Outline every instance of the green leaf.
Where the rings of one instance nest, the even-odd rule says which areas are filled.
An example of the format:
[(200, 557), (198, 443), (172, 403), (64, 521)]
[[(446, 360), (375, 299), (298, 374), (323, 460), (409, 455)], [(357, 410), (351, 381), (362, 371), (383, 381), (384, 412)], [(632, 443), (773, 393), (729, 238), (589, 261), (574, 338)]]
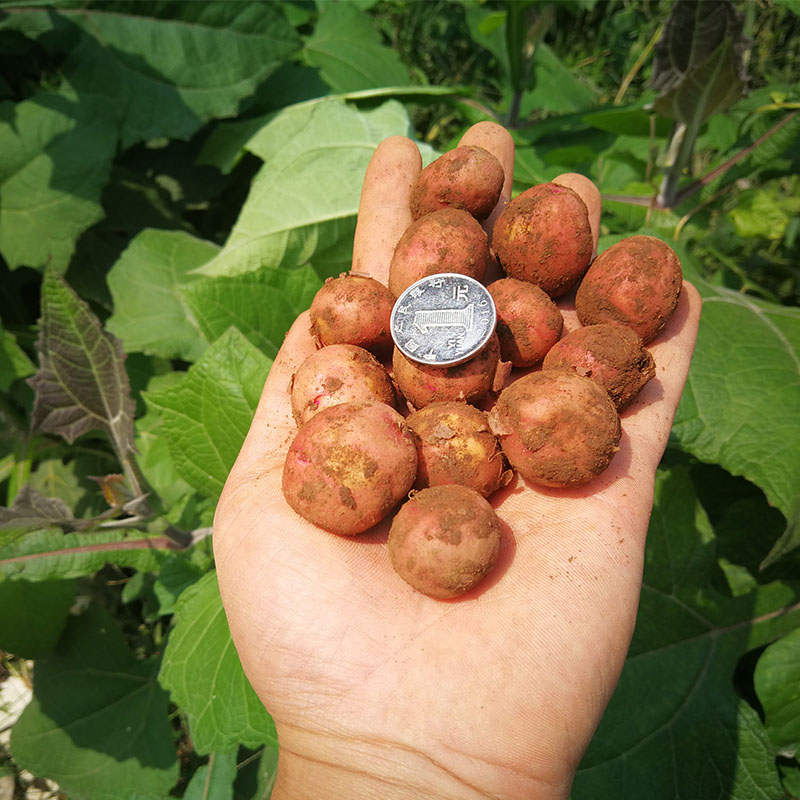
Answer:
[(315, 294), (323, 284), (310, 265), (293, 270), (263, 268), (259, 271), (226, 278), (208, 278), (188, 286), (184, 290), (186, 301), (194, 318), (208, 341), (214, 341), (233, 324), (254, 345), (271, 357), (275, 356), (287, 331), (299, 313), (308, 309)]
[(234, 800), (269, 800), (274, 784), (277, 770), (278, 750), (277, 745), (266, 745), (262, 750), (260, 754), (250, 758), (240, 767), (234, 787)]
[(755, 689), (764, 711), (766, 728), (778, 754), (790, 757), (796, 756), (800, 747), (800, 629), (793, 631), (767, 647), (757, 662), (754, 677)]
[(64, 501), (56, 497), (47, 497), (30, 484), (26, 484), (20, 491), (14, 501), (13, 505), (9, 508), (0, 507), (0, 528), (38, 528), (59, 525), (69, 525), (75, 521), (72, 512)]
[(274, 723), (247, 680), (232, 641), (219, 594), (216, 573), (212, 571), (181, 595), (175, 611), (175, 625), (165, 649), (159, 680), (170, 692), (172, 699), (188, 715), (193, 741), (200, 754), (229, 751), (240, 743), (254, 748), (266, 743), (274, 746), (277, 742)]
[(120, 342), (102, 329), (99, 320), (66, 283), (51, 270), (47, 269), (42, 286), (40, 332), (37, 343), (40, 365), (38, 372), (29, 382), (36, 392), (33, 414), (33, 428), (39, 431), (61, 435), (70, 443), (82, 434), (92, 430), (103, 430), (108, 434), (121, 460), (133, 446), (133, 418), (134, 406), (124, 365), (124, 355)]
[(773, 193), (758, 189), (742, 192), (738, 197), (736, 207), (729, 211), (729, 215), (733, 222), (737, 235), (743, 238), (754, 238), (758, 237), (774, 240), (779, 240), (783, 238), (790, 220), (789, 213), (795, 209), (788, 208), (784, 209)]
[(13, 333), (4, 329), (0, 328), (0, 391), (7, 391), (14, 380), (28, 376), (35, 372), (35, 367), (24, 351), (20, 348)]
[(237, 749), (226, 753), (215, 752), (210, 755), (208, 763), (198, 768), (189, 783), (183, 796), (183, 800), (231, 800), (233, 796), (233, 785), (237, 772)]
[(106, 795), (125, 800), (145, 796), (164, 797), (178, 778), (178, 765), (168, 713), (168, 697), (156, 681), (157, 661), (136, 661), (129, 651), (109, 612), (93, 605), (82, 616), (70, 619), (58, 649), (36, 662), (33, 699), (13, 728), (10, 746), (16, 763), (36, 775), (53, 779), (71, 800), (93, 800)]
[(68, 83), (80, 93), (98, 97), (115, 111), (120, 121), (123, 148), (154, 137), (188, 138), (211, 118), (235, 115), (240, 105), (281, 63), (299, 49), (299, 39), (280, 11), (269, 3), (232, 3), (215, 0), (201, 3), (155, 3), (133, 2), (49, 14), (52, 30), (40, 40), (45, 46), (68, 52), (61, 70)]
[(248, 143), (248, 149), (264, 160), (264, 165), (253, 180), (247, 200), (221, 253), (196, 273), (215, 276), (241, 274), (265, 267), (288, 268), (311, 262), (342, 241), (351, 248), (362, 183), (368, 162), (378, 144), (390, 135), (409, 135), (410, 129), (408, 118), (402, 106), (392, 100), (371, 111), (358, 111), (337, 100), (329, 99), (293, 106), (274, 115)]
[(133, 567), (143, 571), (157, 570), (159, 566), (167, 557), (169, 544), (165, 537), (133, 532), (126, 534), (115, 530), (64, 534), (59, 531), (43, 530), (24, 534), (9, 532), (0, 535), (0, 575), (32, 581), (45, 581), (72, 578), (93, 574), (109, 562), (122, 566)]
[[(800, 309), (777, 305), (695, 280), (703, 296), (703, 307), (696, 350), (673, 430), (682, 448), (703, 461), (719, 464), (732, 474), (744, 476), (762, 489), (770, 502), (790, 521), (800, 512)], [(681, 250), (681, 261), (687, 266), (691, 259)]]
[(139, 351), (168, 358), (182, 358), (196, 362), (208, 345), (184, 300), (183, 289), (197, 279), (191, 271), (211, 260), (220, 251), (217, 246), (183, 232), (148, 229), (136, 236), (108, 274), (108, 283), (114, 303), (114, 312), (106, 324), (108, 329), (121, 339), (127, 351)]
[(408, 82), (408, 72), (394, 51), (383, 45), (371, 19), (351, 3), (328, 3), (322, 5), (320, 15), (313, 33), (306, 41), (304, 53), (310, 65), (319, 68), (321, 77), (336, 92), (341, 93), (384, 86), (405, 86)]
[(535, 80), (533, 88), (524, 92), (521, 105), (521, 114), (526, 115), (534, 111), (545, 110), (558, 113), (566, 113), (578, 111), (591, 107), (595, 96), (590, 88), (575, 77), (574, 71), (562, 62), (549, 46), (541, 42), (535, 48), (532, 67)]
[(741, 656), (800, 625), (795, 592), (780, 582), (760, 587), (745, 597), (729, 598), (710, 588), (717, 569), (714, 534), (695, 497), (688, 473), (680, 467), (657, 475), (655, 503), (647, 540), (643, 585), (636, 628), (620, 682), (577, 773), (572, 795), (573, 799), (613, 797), (619, 800), (673, 800), (678, 797), (705, 800), (781, 797), (781, 787), (771, 744), (755, 711), (735, 693), (733, 675)]
[(104, 103), (66, 93), (61, 95), (41, 94), (17, 104), (6, 102), (0, 103), (0, 208), (0, 251), (11, 268), (23, 265), (39, 267), (49, 264), (61, 272), (65, 269), (74, 251), (78, 236), (103, 216), (100, 200), (101, 191), (107, 180), (116, 144), (116, 128)]
[(147, 391), (144, 395), (148, 408), (161, 415), (163, 422), (163, 434), (168, 443), (172, 459), (179, 473), (191, 486), (212, 497), (218, 496), (248, 431), (271, 361), (255, 347), (235, 328), (231, 328), (214, 342), (178, 385), (166, 390)]
[(23, 580), (11, 580), (0, 578), (0, 607), (5, 611), (0, 616), (0, 650), (26, 658), (37, 658), (48, 652), (56, 643), (65, 625), (74, 598), (74, 581), (68, 580), (47, 581), (34, 583)]

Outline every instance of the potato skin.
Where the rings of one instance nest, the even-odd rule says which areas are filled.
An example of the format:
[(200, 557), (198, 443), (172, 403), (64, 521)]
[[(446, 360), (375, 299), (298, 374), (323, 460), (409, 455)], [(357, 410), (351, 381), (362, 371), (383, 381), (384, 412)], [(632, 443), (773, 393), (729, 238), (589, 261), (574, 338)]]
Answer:
[(380, 354), (391, 349), (390, 317), (394, 302), (394, 298), (388, 288), (375, 279), (363, 275), (346, 274), (335, 278), (328, 278), (315, 296), (310, 307), (311, 331), (321, 345), (352, 344)]
[(396, 395), (393, 384), (387, 372), (374, 356), (364, 348), (346, 344), (334, 344), (320, 349), (305, 359), (293, 377), (291, 396), (292, 412), (298, 426), (302, 426), (323, 409), (343, 402), (356, 401), (368, 402), (379, 401), (396, 409)]
[(563, 317), (554, 302), (541, 288), (530, 283), (513, 278), (504, 278), (491, 283), (487, 288), (495, 302), (497, 314), (497, 334), (500, 342), (501, 358), (516, 367), (528, 367), (537, 365), (560, 338), (563, 328)]
[(447, 485), (428, 488), (417, 493), (401, 507), (394, 519), (389, 533), (388, 546), (391, 563), (400, 577), (419, 592), (438, 599), (457, 597), (477, 585), (496, 564), (501, 549), (501, 530), (499, 521), (490, 504), (474, 490), (458, 485)]
[(422, 170), (412, 187), (410, 199), (410, 210), (414, 220), (440, 209), (450, 207), (464, 210), (480, 221), (489, 216), (498, 202), (504, 181), (503, 167), (495, 156), (480, 146), (464, 145), (447, 152)]
[(284, 497), (293, 510), (310, 522), (330, 532), (343, 535), (355, 535), (370, 528), (390, 513), (411, 489), (416, 475), (417, 455), (415, 443), (402, 417), (386, 404), (349, 402), (326, 408), (301, 428), (290, 447), (284, 466), (282, 481)]
[(418, 280), (429, 275), (450, 272), (467, 275), (481, 281), (492, 260), (492, 256), (487, 235), (477, 220), (468, 213), (459, 209), (448, 208), (425, 215), (411, 224), (397, 243), (390, 264), (389, 289), (396, 299), (402, 292)]
[(520, 378), (503, 391), (489, 417), (490, 427), (498, 437), (508, 461), (530, 483), (552, 487), (574, 487), (588, 483), (608, 466), (618, 447), (621, 431), (618, 413), (608, 394), (593, 381), (565, 370), (552, 370), (528, 374)]
[(583, 274), (590, 262), (593, 250), (593, 240), (587, 207), (581, 197), (570, 188), (552, 183), (546, 183), (531, 187), (510, 201), (498, 218), (493, 231), (492, 246), (507, 276), (530, 282), (537, 285), (551, 297), (557, 297), (569, 291)]
[(474, 357), (463, 363), (448, 367), (437, 367), (421, 364), (406, 357), (399, 349), (395, 348), (393, 356), (393, 377), (400, 391), (407, 401), (416, 409), (422, 408), (435, 401), (460, 401), (471, 403), (479, 401), (491, 390), (499, 362), (500, 354), (497, 335), (493, 334), (484, 348)]
[(414, 434), (418, 456), (417, 488), (450, 484), (459, 484), (473, 489), (486, 498), (501, 486), (510, 473), (505, 470), (505, 463), (496, 438), (489, 429), (486, 412), (462, 402), (436, 402), (414, 412), (405, 421)]
[(585, 325), (613, 322), (629, 326), (638, 334), (644, 345), (650, 342), (661, 330), (676, 308), (682, 285), (682, 269), (678, 257), (669, 246), (656, 237), (636, 235), (624, 239), (598, 255), (581, 282), (576, 295), (576, 309), (579, 320)]
[(619, 411), (628, 406), (640, 391), (655, 374), (655, 362), (650, 352), (643, 347), (637, 334), (628, 326), (606, 323), (579, 328), (571, 332), (552, 347), (545, 357), (542, 366), (542, 370), (559, 369), (568, 369), (583, 377), (589, 377), (600, 385), (609, 395)]

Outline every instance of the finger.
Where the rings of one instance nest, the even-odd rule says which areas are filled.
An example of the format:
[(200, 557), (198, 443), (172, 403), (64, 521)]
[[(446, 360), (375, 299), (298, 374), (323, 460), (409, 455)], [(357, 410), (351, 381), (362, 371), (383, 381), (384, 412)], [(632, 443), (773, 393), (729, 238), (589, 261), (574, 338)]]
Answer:
[(577, 193), (583, 200), (587, 207), (593, 238), (593, 255), (596, 254), (598, 243), (601, 212), (601, 196), (597, 187), (588, 177), (575, 173), (565, 173), (554, 178), (552, 182), (571, 189)]
[(421, 170), (421, 157), (417, 147), (409, 138), (394, 136), (385, 140), (378, 145), (369, 163), (363, 183), (353, 247), (352, 270), (372, 277), (387, 285), (391, 258), (397, 242), (412, 221), (409, 201), (412, 184)]
[(480, 122), (468, 129), (459, 142), (460, 145), (469, 145), (481, 147), (493, 154), (503, 167), (505, 178), (501, 193), (500, 200), (492, 213), (484, 223), (485, 229), (490, 236), (496, 219), (510, 199), (512, 190), (515, 153), (515, 148), (513, 140), (510, 134), (504, 127), (492, 122)]

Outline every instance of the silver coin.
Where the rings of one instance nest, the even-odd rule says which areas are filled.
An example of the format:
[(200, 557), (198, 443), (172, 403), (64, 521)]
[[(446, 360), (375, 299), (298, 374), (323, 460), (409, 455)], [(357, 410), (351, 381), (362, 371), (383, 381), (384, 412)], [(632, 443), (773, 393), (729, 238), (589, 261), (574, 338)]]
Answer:
[(393, 307), (390, 323), (391, 334), (395, 344), (404, 355), (418, 363), (434, 366), (451, 366), (468, 360), (486, 345), (496, 327), (496, 310), (494, 302), (486, 287), (473, 278), (454, 273), (441, 273), (422, 278), (402, 293)]

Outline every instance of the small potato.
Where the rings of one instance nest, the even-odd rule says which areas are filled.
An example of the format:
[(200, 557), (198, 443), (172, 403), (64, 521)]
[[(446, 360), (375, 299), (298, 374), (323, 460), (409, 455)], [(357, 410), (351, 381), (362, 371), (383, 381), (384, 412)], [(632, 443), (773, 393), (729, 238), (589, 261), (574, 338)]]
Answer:
[(494, 155), (479, 146), (464, 145), (449, 151), (428, 165), (418, 176), (412, 188), (410, 202), (412, 218), (416, 219), (440, 209), (450, 207), (464, 210), (480, 221), (489, 216), (498, 202), (504, 181), (503, 167)]
[(617, 323), (629, 326), (637, 333), (644, 345), (650, 342), (662, 329), (676, 308), (682, 285), (682, 269), (678, 257), (668, 245), (656, 237), (636, 235), (624, 239), (598, 255), (581, 282), (576, 295), (575, 308), (581, 324)]
[(425, 489), (417, 493), (400, 508), (393, 521), (388, 540), (388, 548), (391, 562), (398, 575), (416, 590), (431, 597), (442, 599), (457, 597), (477, 585), (496, 564), (501, 548), (501, 529), (499, 521), (490, 504), (474, 490), (458, 485), (447, 485)]
[(323, 409), (343, 402), (354, 401), (370, 402), (377, 401), (396, 408), (396, 395), (393, 384), (386, 371), (373, 355), (363, 348), (346, 344), (335, 344), (322, 348), (304, 360), (293, 377), (291, 395), (292, 410), (296, 423), (301, 426)]
[(437, 367), (421, 364), (406, 357), (399, 349), (395, 348), (393, 358), (393, 377), (401, 393), (414, 408), (419, 409), (435, 401), (459, 401), (474, 403), (482, 399), (492, 388), (499, 361), (499, 344), (497, 335), (493, 334), (486, 346), (474, 357), (463, 363), (448, 367)]
[(583, 274), (590, 262), (593, 250), (593, 240), (587, 207), (581, 197), (572, 189), (554, 183), (546, 183), (531, 187), (510, 201), (498, 218), (493, 231), (492, 246), (507, 276), (534, 283), (553, 298), (568, 292)]
[(450, 484), (459, 484), (473, 489), (483, 496), (488, 497), (512, 476), (510, 471), (505, 470), (504, 460), (496, 438), (489, 429), (486, 412), (462, 402), (438, 402), (412, 413), (405, 421), (415, 436), (418, 455), (418, 472), (415, 486), (419, 488)]
[(489, 417), (490, 427), (498, 437), (508, 461), (530, 483), (552, 487), (573, 487), (586, 484), (606, 469), (618, 448), (621, 432), (619, 417), (613, 403), (606, 392), (592, 380), (565, 370), (552, 370), (528, 374), (520, 378), (503, 391)]
[(568, 369), (583, 377), (589, 377), (600, 385), (609, 395), (619, 411), (628, 406), (640, 391), (655, 374), (655, 363), (650, 352), (643, 347), (637, 334), (630, 327), (614, 324), (599, 324), (576, 329), (554, 345), (544, 358), (542, 370)]
[(501, 359), (517, 367), (529, 367), (538, 364), (558, 340), (563, 330), (563, 317), (554, 302), (543, 290), (531, 283), (513, 278), (503, 278), (492, 283), (487, 287), (495, 303), (497, 314), (497, 333), (500, 343)]
[(388, 352), (392, 345), (390, 330), (390, 317), (394, 302), (394, 298), (388, 288), (375, 279), (365, 276), (349, 274), (327, 279), (314, 298), (310, 307), (311, 332), (322, 345), (341, 344), (352, 344), (377, 353)]
[(285, 499), (294, 511), (320, 528), (342, 535), (355, 535), (370, 528), (390, 513), (409, 492), (416, 476), (417, 454), (414, 440), (403, 419), (397, 412), (385, 404), (349, 402), (326, 408), (301, 428), (290, 447), (284, 464), (282, 487)]
[(395, 298), (415, 282), (428, 275), (449, 272), (467, 275), (481, 281), (492, 259), (488, 238), (480, 223), (468, 213), (457, 209), (447, 208), (424, 216), (411, 224), (397, 243), (390, 263), (389, 288)]

